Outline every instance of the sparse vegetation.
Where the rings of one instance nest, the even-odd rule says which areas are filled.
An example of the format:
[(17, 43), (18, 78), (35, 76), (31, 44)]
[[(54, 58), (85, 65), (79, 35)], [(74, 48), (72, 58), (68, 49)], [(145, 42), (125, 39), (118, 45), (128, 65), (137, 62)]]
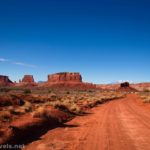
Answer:
[(24, 92), (24, 94), (31, 94), (31, 90), (29, 89), (25, 89)]
[(30, 102), (26, 101), (24, 105), (22, 107), (25, 111), (26, 112), (31, 112), (32, 110), (32, 104)]
[(47, 111), (45, 107), (39, 107), (37, 110), (32, 113), (32, 116), (35, 118), (50, 118), (49, 113), (48, 115)]
[(7, 122), (11, 121), (11, 116), (12, 118), (10, 111), (1, 111), (0, 114), (0, 120), (4, 122)]
[(150, 89), (146, 88), (145, 89), (144, 87), (143, 92), (150, 92)]
[(69, 90), (68, 92), (67, 90), (66, 94), (70, 94)]
[(48, 93), (51, 93), (52, 91), (53, 90), (48, 90)]
[(150, 95), (148, 94), (141, 93), (140, 96), (144, 104), (145, 103), (150, 103)]
[(25, 110), (24, 109), (20, 107), (21, 108), (13, 108), (15, 109), (11, 110), (11, 114), (16, 115), (20, 115), (25, 114)]
[[(7, 124), (11, 124), (11, 122), (15, 122), (15, 120), (20, 120), (24, 117), (28, 116), (28, 114), (30, 118), (29, 123), (28, 120), (24, 121), (28, 123), (24, 125), (25, 126), (29, 126), (32, 122), (31, 120), (34, 119), (38, 121), (39, 120), (34, 118), (39, 118), (44, 122), (52, 122), (61, 123), (65, 120), (70, 119), (76, 115), (80, 115), (86, 112), (87, 110), (88, 109), (93, 107), (99, 104), (104, 103), (111, 100), (123, 97), (125, 95), (124, 94), (117, 92), (104, 91), (94, 90), (83, 90), (55, 89), (51, 89), (53, 90), (46, 88), (43, 89), (39, 88), (32, 88), (30, 89), (24, 88), (19, 89), (15, 90), (11, 89), (11, 92), (7, 93), (7, 96), (5, 92), (1, 93), (0, 94), (0, 120), (1, 130)], [(36, 126), (36, 123), (32, 123), (35, 124)]]
[(12, 89), (5, 87), (1, 87), (0, 90), (0, 92), (5, 92), (6, 93), (10, 91)]

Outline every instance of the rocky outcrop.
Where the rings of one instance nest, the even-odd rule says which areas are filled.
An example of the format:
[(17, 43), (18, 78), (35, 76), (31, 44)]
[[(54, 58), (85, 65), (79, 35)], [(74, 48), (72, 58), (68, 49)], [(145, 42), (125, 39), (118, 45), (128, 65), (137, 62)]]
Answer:
[(125, 83), (121, 83), (120, 86), (122, 88), (128, 88), (130, 86), (129, 82), (123, 82)]
[(82, 82), (82, 75), (81, 77), (80, 73), (76, 73), (64, 72), (60, 72), (62, 73), (51, 74), (53, 75), (48, 75), (48, 82)]
[(8, 86), (13, 85), (13, 82), (8, 78), (10, 77), (6, 76), (0, 75), (0, 86)]
[(74, 72), (60, 72), (62, 73), (51, 74), (53, 75), (48, 75), (48, 81), (44, 83), (40, 83), (39, 86), (45, 86), (57, 88), (70, 88), (85, 89), (91, 89), (96, 88), (96, 85), (95, 84), (82, 82), (82, 77), (80, 73)]
[(137, 90), (131, 87), (130, 86), (129, 82), (125, 82), (120, 84), (120, 88), (118, 89), (119, 91), (130, 92), (136, 92)]
[(24, 75), (23, 79), (18, 81), (20, 82), (14, 85), (18, 86), (36, 86), (37, 84), (34, 80), (34, 79), (33, 75)]
[(24, 75), (24, 79), (23, 77), (22, 82), (27, 83), (34, 83), (34, 79), (32, 75)]

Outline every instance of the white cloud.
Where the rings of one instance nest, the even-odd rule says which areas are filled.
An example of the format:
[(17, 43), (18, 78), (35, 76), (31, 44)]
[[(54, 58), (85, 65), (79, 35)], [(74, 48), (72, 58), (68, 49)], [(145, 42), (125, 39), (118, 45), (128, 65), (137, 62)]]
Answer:
[(29, 67), (33, 68), (37, 68), (37, 66), (30, 64), (28, 64), (20, 62), (12, 62), (13, 64), (21, 66)]
[(0, 62), (3, 62), (10, 61), (4, 58), (0, 58)]
[(38, 67), (32, 64), (22, 63), (24, 62), (12, 61), (4, 58), (0, 58), (0, 62), (9, 62), (10, 64), (22, 66), (27, 67), (33, 68), (37, 68)]

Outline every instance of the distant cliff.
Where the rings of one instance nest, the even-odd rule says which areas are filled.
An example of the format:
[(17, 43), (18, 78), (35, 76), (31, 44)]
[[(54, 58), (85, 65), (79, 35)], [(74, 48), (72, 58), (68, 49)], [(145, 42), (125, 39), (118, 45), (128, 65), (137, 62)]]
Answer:
[(0, 86), (8, 86), (13, 85), (13, 82), (8, 78), (10, 77), (6, 76), (0, 75)]
[(48, 75), (48, 81), (43, 83), (40, 83), (39, 86), (45, 86), (58, 88), (62, 87), (61, 88), (65, 87), (63, 88), (74, 88), (87, 89), (91, 89), (96, 88), (96, 85), (95, 84), (82, 82), (82, 77), (80, 73), (74, 72), (61, 72), (59, 73)]
[(81, 77), (80, 73), (75, 73), (65, 72), (61, 72), (63, 73), (58, 73), (50, 75), (48, 75), (48, 82), (82, 82), (82, 75)]

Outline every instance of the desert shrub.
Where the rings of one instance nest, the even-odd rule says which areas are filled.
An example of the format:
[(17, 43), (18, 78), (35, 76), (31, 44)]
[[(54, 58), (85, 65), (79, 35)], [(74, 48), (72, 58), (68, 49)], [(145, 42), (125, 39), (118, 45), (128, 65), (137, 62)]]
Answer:
[(45, 118), (46, 116), (46, 112), (45, 107), (39, 107), (38, 109), (37, 107), (37, 111), (36, 109), (32, 114), (33, 117), (36, 118)]
[(63, 102), (56, 102), (52, 104), (55, 108), (67, 113), (72, 114), (78, 114), (82, 113), (81, 108), (80, 110), (79, 106), (76, 106), (78, 105), (73, 102), (65, 101)]
[(142, 90), (144, 91), (142, 92), (150, 92), (150, 90), (146, 88)]
[(0, 106), (9, 106), (13, 104), (13, 102), (11, 96), (6, 94), (2, 94), (4, 95), (0, 95)]
[(68, 92), (67, 90), (66, 94), (70, 94), (69, 90)]
[(14, 108), (13, 106), (9, 106), (7, 109), (11, 114), (16, 115), (24, 114), (26, 112), (22, 109), (20, 108), (22, 107), (18, 108)]
[(11, 114), (16, 115), (20, 115), (25, 114), (25, 110), (21, 107), (19, 108), (18, 108), (11, 110)]
[(63, 103), (59, 102), (54, 102), (56, 103), (52, 103), (53, 107), (67, 113), (71, 113), (67, 105)]
[(6, 122), (7, 122), (11, 121), (12, 117), (10, 111), (1, 111), (0, 114), (0, 120)]
[(30, 102), (26, 101), (24, 105), (22, 107), (25, 111), (26, 112), (31, 112), (32, 110), (32, 104)]
[(79, 114), (83, 113), (80, 107), (78, 105), (77, 107), (77, 103), (76, 105), (75, 103), (71, 105), (69, 109), (70, 111), (76, 113), (74, 114)]
[(146, 103), (150, 103), (150, 96), (142, 95), (140, 96), (143, 102)]
[(44, 106), (40, 107), (32, 113), (32, 116), (35, 118), (39, 118), (48, 119), (52, 119), (50, 112), (45, 108), (47, 107), (42, 107)]
[(86, 98), (84, 97), (80, 97), (79, 100), (84, 100)]
[(95, 92), (92, 90), (87, 91), (90, 93), (91, 93)]
[(15, 108), (14, 106), (9, 106), (7, 109), (11, 114), (16, 115), (20, 115), (25, 113), (25, 109), (24, 111), (23, 107), (19, 107)]
[(10, 91), (12, 89), (4, 87), (2, 88), (0, 88), (0, 92), (6, 92), (6, 93)]
[(24, 94), (30, 94), (31, 92), (31, 90), (29, 89), (25, 89), (24, 92)]
[(148, 99), (144, 99), (143, 102), (146, 103), (150, 103), (150, 98), (146, 98)]
[(52, 93), (52, 90), (50, 89), (49, 88), (48, 93)]
[(57, 100), (58, 98), (59, 97), (55, 94), (52, 94), (50, 98), (52, 100)]

